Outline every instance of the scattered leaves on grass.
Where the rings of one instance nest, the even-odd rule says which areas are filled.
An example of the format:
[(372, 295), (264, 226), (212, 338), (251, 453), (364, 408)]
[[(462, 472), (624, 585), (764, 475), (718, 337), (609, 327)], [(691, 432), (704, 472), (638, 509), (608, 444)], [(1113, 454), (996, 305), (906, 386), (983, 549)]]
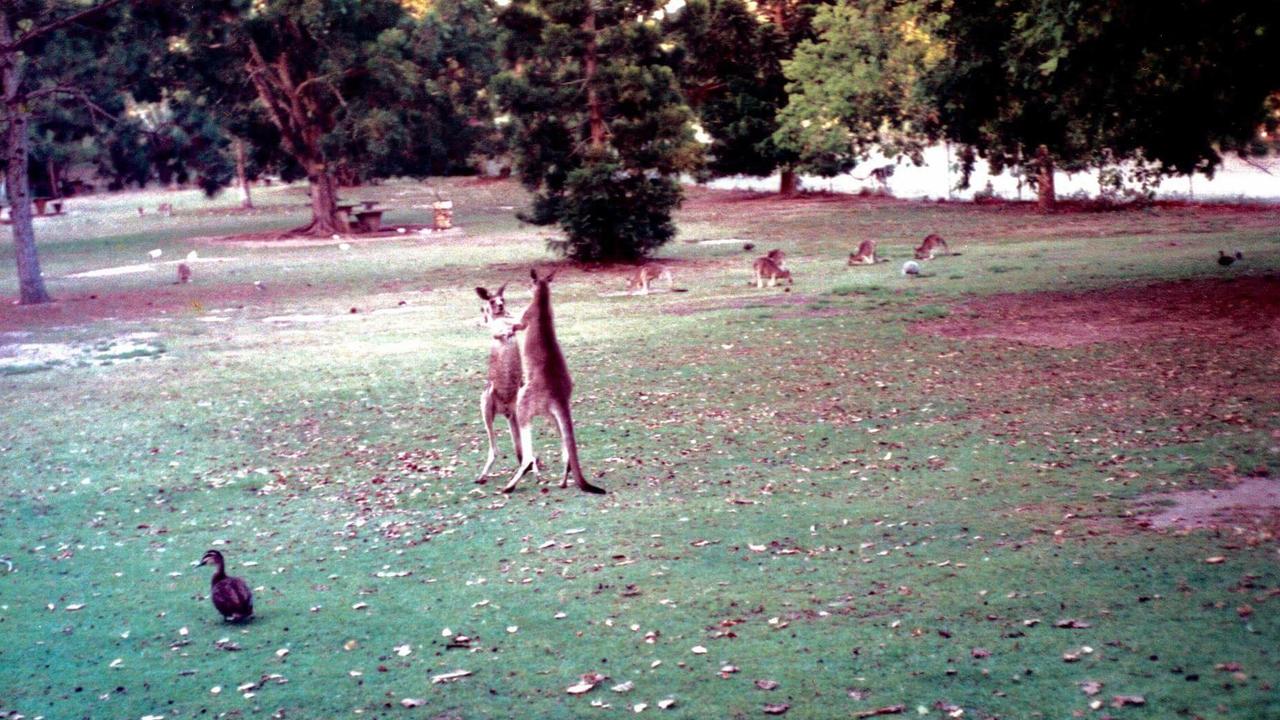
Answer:
[(1103, 686), (1103, 683), (1096, 681), (1089, 680), (1080, 682), (1079, 686), (1084, 695), (1091, 696), (1098, 694), (1101, 690)]
[(764, 705), (763, 712), (770, 715), (781, 715), (786, 713), (789, 709), (789, 704), (785, 703), (769, 703)]
[(1083, 629), (1091, 627), (1090, 623), (1073, 618), (1069, 618), (1059, 620), (1055, 623), (1055, 627), (1066, 629)]

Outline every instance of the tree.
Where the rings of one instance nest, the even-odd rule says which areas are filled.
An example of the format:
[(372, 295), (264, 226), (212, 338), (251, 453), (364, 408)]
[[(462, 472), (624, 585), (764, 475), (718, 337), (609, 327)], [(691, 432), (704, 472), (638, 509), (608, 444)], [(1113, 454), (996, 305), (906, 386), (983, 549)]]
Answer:
[(713, 176), (735, 175), (768, 176), (781, 166), (788, 167), (796, 160), (794, 154), (780, 149), (772, 139), (777, 127), (776, 115), (787, 99), (781, 62), (788, 51), (785, 35), (773, 24), (765, 21), (742, 0), (692, 0), (666, 20), (665, 33), (676, 40), (682, 57), (678, 72), (684, 96), (710, 140), (706, 170)]
[(797, 153), (802, 168), (826, 177), (848, 171), (876, 148), (889, 157), (903, 155), (921, 163), (923, 151), (938, 135), (935, 104), (923, 82), (924, 75), (944, 58), (947, 49), (933, 34), (942, 16), (937, 12), (939, 3), (928, 0), (843, 0), (820, 9), (814, 20), (815, 40), (802, 42), (791, 60), (784, 64), (790, 101), (780, 116), (780, 128), (774, 137), (780, 146)]
[(800, 43), (813, 38), (813, 19), (826, 0), (692, 0), (667, 20), (667, 33), (677, 40), (682, 54), (680, 73), (682, 88), (703, 129), (711, 138), (708, 167), (712, 175), (742, 174), (764, 176), (781, 169), (780, 192), (789, 195), (798, 189), (795, 151), (776, 142), (780, 110), (788, 103), (787, 80), (781, 69)]
[(94, 91), (102, 88), (98, 69), (109, 64), (98, 59), (108, 54), (112, 24), (104, 19), (123, 0), (103, 0), (91, 6), (69, 0), (38, 2), (32, 0), (0, 0), (0, 106), (5, 124), (5, 183), (14, 240), (21, 304), (44, 303), (51, 299), (43, 282), (34, 235), (29, 178), (29, 160), (32, 118), (40, 116), (54, 105), (71, 102), (103, 115), (111, 114), (94, 101)]
[[(486, 68), (477, 43), (437, 42), (451, 29), (445, 19), (418, 21), (394, 0), (273, 0), (269, 2), (242, 0), (186, 0), (170, 4), (165, 19), (172, 35), (170, 81), (202, 97), (228, 119), (260, 113), (268, 120), (279, 146), (308, 178), (311, 200), (312, 222), (294, 232), (327, 235), (345, 230), (337, 213), (337, 171), (352, 180), (396, 174), (420, 175), (457, 170), (467, 154), (469, 111), (481, 107), (473, 98), (489, 78), (473, 68)], [(471, 31), (484, 26), (477, 18), (487, 12), (487, 4), (475, 0), (450, 7)]]
[(509, 113), (515, 160), (522, 181), (534, 194), (533, 208), (524, 218), (539, 224), (559, 223), (568, 238), (561, 250), (577, 260), (627, 260), (642, 257), (675, 236), (670, 212), (681, 202), (677, 173), (694, 168), (701, 154), (689, 127), (690, 113), (680, 96), (669, 56), (661, 49), (661, 35), (655, 19), (657, 0), (544, 0), (515, 0), (498, 15), (505, 33), (504, 53), (509, 69), (498, 76), (494, 86), (501, 108)]
[(1165, 174), (1212, 173), (1224, 150), (1248, 151), (1256, 145), (1258, 127), (1269, 121), (1264, 102), (1280, 85), (1280, 56), (1274, 51), (1280, 30), (1280, 6), (1273, 2), (1217, 3), (1198, 0), (1115, 2), (1100, 0), (1037, 2), (1022, 0), (993, 4), (976, 0), (954, 0), (939, 31), (953, 49), (929, 80), (939, 102), (940, 120), (950, 138), (974, 148), (997, 169), (1013, 163), (1034, 167), (1041, 209), (1054, 208), (1053, 173), (1055, 167), (1077, 170), (1104, 163), (1133, 161)]

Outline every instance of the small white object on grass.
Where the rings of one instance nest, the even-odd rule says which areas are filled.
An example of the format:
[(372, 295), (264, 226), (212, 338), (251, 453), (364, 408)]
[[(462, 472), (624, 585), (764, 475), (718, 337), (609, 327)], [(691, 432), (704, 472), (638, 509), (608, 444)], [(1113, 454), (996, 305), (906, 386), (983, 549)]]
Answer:
[(920, 272), (920, 266), (915, 260), (909, 260), (904, 263), (902, 267), (902, 275), (917, 276)]
[(400, 234), (404, 234), (407, 232), (406, 228), (402, 227), (397, 227), (396, 232)]
[(350, 250), (351, 246), (349, 243), (339, 243), (339, 250), (346, 251)]
[(336, 233), (335, 233), (330, 237), (334, 240), (339, 240), (342, 236)]
[(163, 250), (158, 248), (152, 250), (148, 253), (151, 258), (159, 258), (162, 254)]
[(186, 259), (188, 261), (193, 261), (198, 260), (198, 252), (193, 250), (187, 254)]

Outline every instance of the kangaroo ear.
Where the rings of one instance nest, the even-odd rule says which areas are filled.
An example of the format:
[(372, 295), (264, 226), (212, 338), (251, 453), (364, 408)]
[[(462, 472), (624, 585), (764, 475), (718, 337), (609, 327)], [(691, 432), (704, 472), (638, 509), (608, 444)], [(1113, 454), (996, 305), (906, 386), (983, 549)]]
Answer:
[(543, 278), (543, 282), (550, 283), (553, 279), (558, 271), (559, 270), (553, 270)]
[(493, 293), (494, 296), (502, 296), (508, 283), (503, 283), (496, 292)]
[[(476, 287), (475, 290), (478, 296), (483, 300), (489, 300), (490, 296), (487, 290), (483, 287)], [(501, 290), (499, 290), (497, 294), (501, 294)]]
[(538, 276), (535, 268), (530, 267), (530, 275), (533, 281), (536, 282), (538, 281)]

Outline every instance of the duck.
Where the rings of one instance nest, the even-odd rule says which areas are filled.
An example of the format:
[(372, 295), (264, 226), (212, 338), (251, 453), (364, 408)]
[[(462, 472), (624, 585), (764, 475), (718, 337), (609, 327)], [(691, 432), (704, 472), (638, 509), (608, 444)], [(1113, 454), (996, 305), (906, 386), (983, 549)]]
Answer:
[(1231, 265), (1235, 262), (1243, 259), (1242, 251), (1236, 250), (1234, 256), (1226, 254), (1225, 251), (1220, 250), (1217, 261), (1220, 266), (1227, 267)]
[(253, 616), (253, 600), (252, 593), (246, 582), (238, 577), (228, 576), (225, 572), (225, 562), (222, 553), (216, 550), (207, 550), (198, 565), (215, 565), (215, 570), (211, 580), (211, 600), (215, 608), (227, 622), (241, 622)]

